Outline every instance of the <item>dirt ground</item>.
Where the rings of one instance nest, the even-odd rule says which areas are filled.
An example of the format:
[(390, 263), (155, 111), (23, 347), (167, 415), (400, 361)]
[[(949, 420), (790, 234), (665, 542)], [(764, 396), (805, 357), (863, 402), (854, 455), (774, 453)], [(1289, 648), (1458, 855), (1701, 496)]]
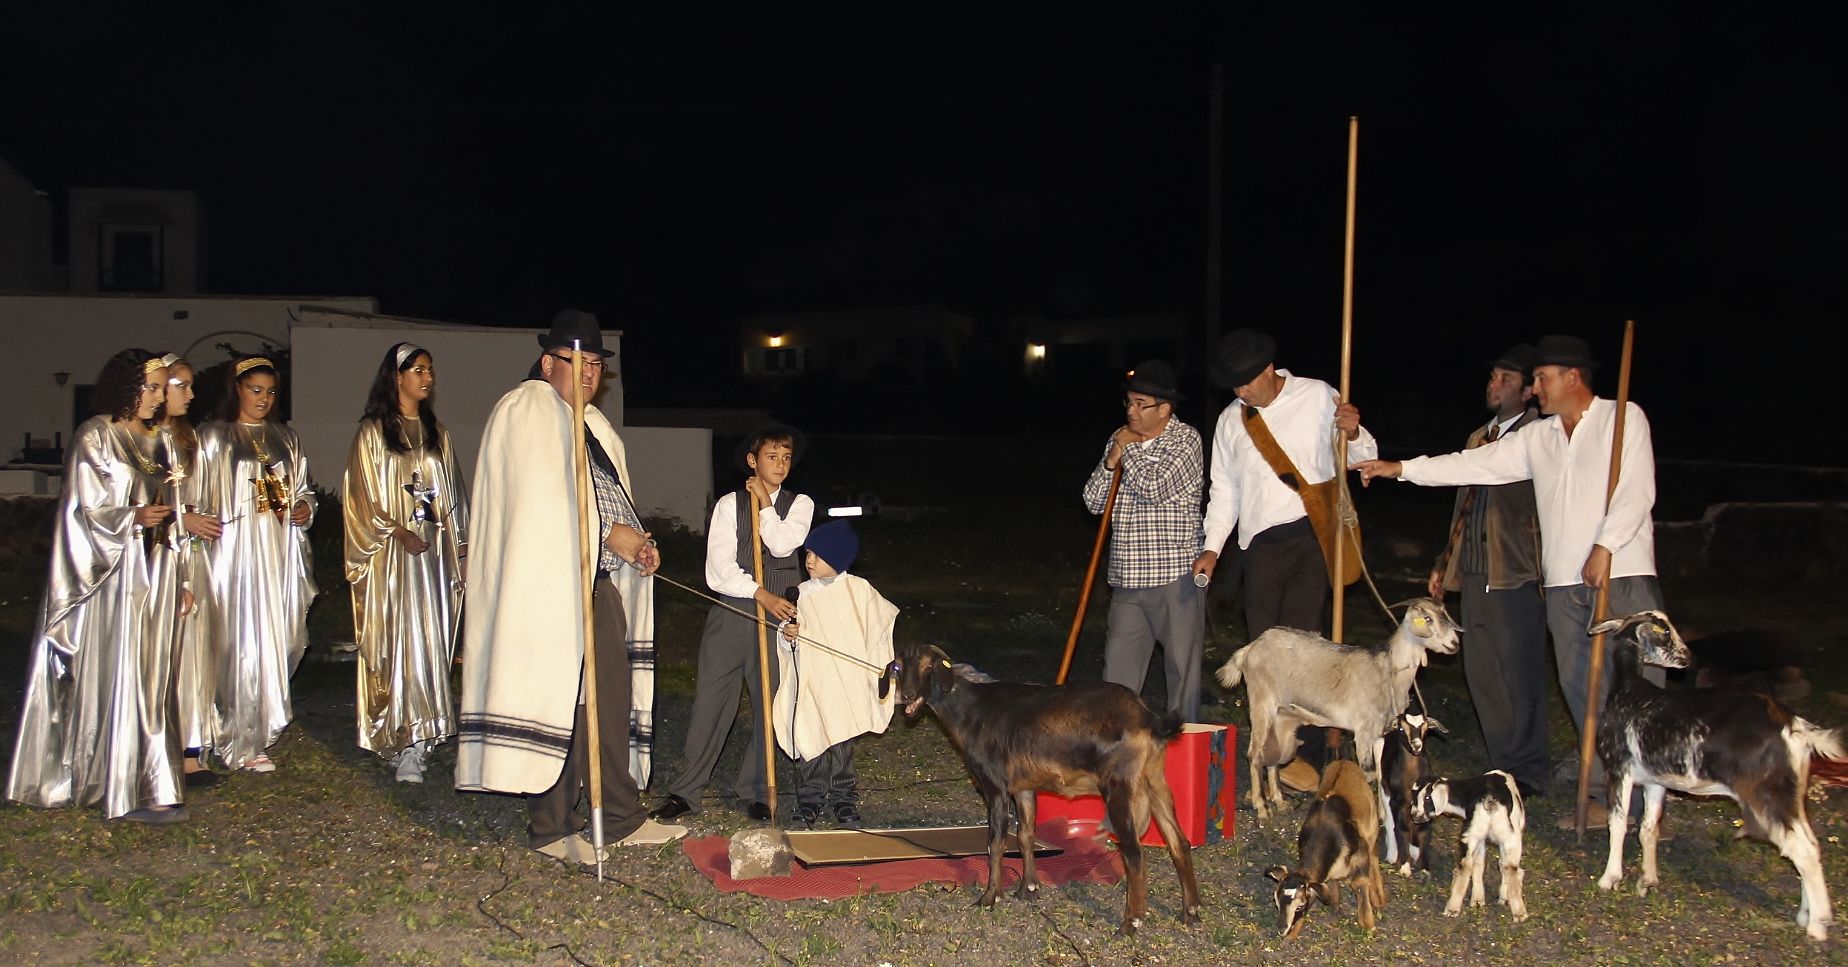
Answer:
[[(1318, 911), (1299, 941), (1281, 941), (1263, 869), (1292, 860), (1300, 803), (1264, 829), (1241, 807), (1236, 838), (1194, 851), (1205, 906), (1200, 927), (1178, 923), (1179, 887), (1166, 854), (1151, 857), (1151, 918), (1134, 940), (1113, 936), (1123, 905), (1122, 884), (1056, 887), (1030, 903), (1005, 895), (991, 911), (972, 908), (976, 889), (937, 887), (837, 901), (773, 901), (716, 892), (673, 845), (619, 851), (604, 883), (525, 850), (520, 804), (504, 797), (457, 794), (448, 784), (454, 753), (440, 750), (422, 787), (393, 783), (386, 767), (354, 747), (352, 665), (328, 657), (342, 623), (345, 588), (324, 585), (313, 655), (295, 679), (296, 722), (273, 751), (279, 773), (239, 776), (190, 800), (191, 822), (161, 830), (103, 822), (94, 811), (0, 807), (0, 960), (11, 963), (400, 964), (582, 963), (999, 964), (1221, 964), (1291, 959), (1312, 963), (1823, 963), (1848, 961), (1840, 940), (1811, 944), (1795, 924), (1797, 875), (1768, 845), (1734, 839), (1736, 808), (1729, 802), (1670, 800), (1659, 891), (1635, 897), (1633, 837), (1628, 880), (1613, 894), (1595, 888), (1606, 846), (1600, 831), (1579, 842), (1552, 823), (1569, 806), (1566, 791), (1531, 803), (1525, 867), (1530, 920), (1518, 925), (1497, 905), (1442, 918), (1456, 825), (1440, 827), (1437, 875), (1388, 879), (1389, 902), (1373, 935), (1360, 931), (1352, 908)], [(1094, 445), (1016, 465), (1014, 493), (1004, 498), (926, 484), (910, 491), (885, 469), (812, 460), (791, 481), (830, 480), (841, 493), (878, 492), (884, 515), (866, 521), (860, 572), (903, 608), (900, 635), (933, 643), (1000, 676), (1046, 681), (1054, 674), (1095, 528), (1075, 503)], [(1671, 614), (1704, 632), (1759, 631), (1793, 643), (1812, 688), (1794, 707), (1824, 725), (1848, 722), (1833, 694), (1848, 693), (1848, 620), (1837, 594), (1818, 588), (1724, 584), (1698, 576), (1667, 585)], [(984, 811), (937, 725), (926, 715), (861, 743), (857, 757), (869, 825), (979, 823)], [(1403, 488), (1363, 498), (1370, 564), (1390, 601), (1413, 594), (1445, 506)], [(703, 603), (660, 589), (657, 784), (678, 770)], [(1433, 750), (1440, 771), (1461, 775), (1484, 767), (1459, 660), (1436, 662), (1422, 679), (1427, 697), (1455, 734)], [(13, 735), (32, 594), (15, 582), (0, 589), (0, 734)], [(1833, 894), (1848, 888), (1848, 795), (1835, 790), (1811, 808)], [(1215, 586), (1208, 660), (1214, 668), (1244, 639), (1234, 596)], [(714, 792), (691, 824), (695, 835), (726, 835), (749, 824)], [(1074, 665), (1074, 677), (1094, 677), (1101, 665), (1102, 587)], [(668, 574), (695, 583), (701, 543), (682, 534), (664, 542)], [(1382, 634), (1378, 611), (1358, 594), (1348, 600), (1350, 641)], [(1240, 698), (1213, 693), (1202, 719), (1245, 723)], [(1573, 753), (1570, 729), (1555, 693), (1553, 747), (1562, 761)], [(740, 753), (737, 734), (714, 780), (727, 787)]]

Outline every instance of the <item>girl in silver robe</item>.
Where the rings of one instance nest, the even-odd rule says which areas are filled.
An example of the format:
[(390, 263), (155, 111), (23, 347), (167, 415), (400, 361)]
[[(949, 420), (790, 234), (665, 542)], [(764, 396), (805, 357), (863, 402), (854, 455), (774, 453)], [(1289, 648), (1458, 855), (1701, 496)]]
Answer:
[(187, 361), (173, 353), (162, 358), (168, 369), (163, 423), (172, 440), (172, 468), (178, 478), (176, 512), (181, 514), (180, 540), (183, 587), (193, 595), (193, 608), (180, 617), (176, 651), (175, 674), (180, 730), (186, 750), (184, 773), (187, 787), (210, 787), (223, 779), (204, 764), (204, 756), (217, 745), (216, 675), (211, 636), (206, 626), (217, 612), (212, 600), (209, 559), (203, 543), (217, 540), (223, 532), (218, 519), (197, 512), (199, 483), (196, 473), (198, 437), (188, 417), (194, 397), (194, 370)]
[(221, 538), (209, 546), (213, 612), (210, 626), (215, 662), (219, 731), (216, 753), (230, 768), (272, 773), (276, 767), (265, 752), (292, 719), (290, 680), (307, 646), (307, 610), (317, 591), (307, 533), (316, 509), (306, 460), (296, 433), (272, 418), (278, 394), (278, 373), (267, 357), (240, 358), (232, 367), (231, 385), (218, 421), (201, 428), (197, 469), (199, 507), (224, 522)]
[(189, 604), (180, 587), (178, 554), (160, 540), (171, 519), (170, 442), (152, 423), (164, 396), (167, 371), (159, 358), (144, 350), (132, 349), (115, 354), (104, 366), (94, 389), (101, 414), (83, 423), (74, 434), (65, 469), (46, 588), (34, 640), (19, 733), (5, 786), (8, 799), (36, 806), (100, 805), (105, 818), (162, 824), (186, 819), (181, 788), (181, 742), (171, 684), (176, 615)]
[(359, 746), (388, 759), (400, 782), (422, 782), (427, 753), (456, 730), (450, 675), (463, 591), (462, 561), (466, 555), (467, 491), (447, 430), (435, 419), (431, 398), (435, 380), (432, 354), (413, 344), (401, 342), (388, 349), (378, 368), (348, 460), (343, 483), (345, 574), (350, 583), (358, 657), (356, 702)]

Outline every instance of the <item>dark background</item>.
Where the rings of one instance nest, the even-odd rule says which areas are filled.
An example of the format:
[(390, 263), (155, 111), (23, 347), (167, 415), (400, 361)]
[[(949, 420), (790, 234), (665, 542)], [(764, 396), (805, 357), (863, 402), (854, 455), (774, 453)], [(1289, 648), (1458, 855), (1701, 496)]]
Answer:
[(1839, 31), (1821, 6), (1772, 5), (1726, 12), (1677, 4), (1429, 6), (1370, 4), (1120, 4), (784, 6), (728, 3), (664, 9), (308, 9), (313, 6), (27, 13), (0, 64), (0, 153), (56, 199), (72, 184), (197, 188), (208, 220), (211, 292), (375, 295), (387, 314), (539, 327), (562, 305), (581, 305), (623, 331), (630, 406), (757, 402), (818, 430), (1014, 431), (1022, 420), (1110, 429), (1118, 374), (1098, 373), (1095, 394), (1036, 398), (1014, 382), (1018, 349), (911, 386), (818, 385), (770, 396), (736, 381), (737, 320), (743, 313), (926, 304), (971, 314), (981, 329), (1015, 317), (1179, 311), (1190, 321), (1181, 363), (1195, 392), (1182, 417), (1201, 425), (1224, 398), (1204, 385), (1211, 66), (1223, 64), (1223, 328), (1256, 324), (1279, 336), (1281, 366), (1336, 379), (1347, 116), (1362, 118), (1353, 396), (1389, 447), (1453, 446), (1479, 416), (1482, 362), (1511, 342), (1554, 330), (1585, 334), (1608, 360), (1599, 389), (1611, 395), (1623, 319), (1639, 321), (1634, 385), (1664, 456), (1837, 465), (1832, 344), (1843, 313)]

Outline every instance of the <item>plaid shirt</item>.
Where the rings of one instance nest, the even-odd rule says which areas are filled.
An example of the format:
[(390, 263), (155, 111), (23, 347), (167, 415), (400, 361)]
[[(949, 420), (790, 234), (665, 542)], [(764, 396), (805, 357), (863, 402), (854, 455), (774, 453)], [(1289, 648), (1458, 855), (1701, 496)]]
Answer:
[[(1113, 587), (1127, 589), (1153, 588), (1171, 583), (1187, 573), (1203, 547), (1202, 512), (1203, 463), (1201, 438), (1195, 428), (1172, 417), (1159, 437), (1126, 446), (1122, 460), (1122, 480), (1112, 514), (1112, 537), (1107, 582)], [(1101, 514), (1108, 494), (1112, 472), (1105, 464), (1113, 444), (1107, 441), (1103, 455), (1085, 485), (1083, 495), (1086, 506), (1093, 514)]]
[(614, 475), (594, 458), (589, 460), (593, 487), (598, 510), (600, 542), (598, 567), (600, 571), (613, 572), (628, 564), (608, 546), (608, 538), (616, 524), (626, 524), (639, 532), (643, 530), (638, 516)]

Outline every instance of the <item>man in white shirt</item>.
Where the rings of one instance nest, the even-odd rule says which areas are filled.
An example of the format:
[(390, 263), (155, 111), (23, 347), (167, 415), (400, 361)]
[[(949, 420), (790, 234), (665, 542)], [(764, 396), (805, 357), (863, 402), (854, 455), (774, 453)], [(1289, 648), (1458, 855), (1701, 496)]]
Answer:
[[(803, 437), (795, 428), (774, 423), (755, 432), (745, 442), (737, 462), (749, 475), (740, 491), (723, 494), (716, 503), (707, 529), (706, 584), (733, 609), (749, 613), (761, 605), (769, 621), (794, 619), (797, 609), (784, 593), (802, 582), (798, 553), (809, 533), (814, 511), (813, 501), (782, 486), (802, 450)], [(761, 727), (763, 696), (755, 623), (725, 607), (713, 605), (702, 633), (696, 683), (681, 772), (667, 788), (668, 796), (649, 816), (663, 821), (697, 810), (736, 717), (741, 677), (751, 696), (750, 740), (733, 790), (751, 819), (770, 819), (764, 758), (766, 738)], [(750, 511), (753, 497), (759, 506), (756, 525), (763, 548), (763, 583), (755, 579)], [(772, 693), (777, 685), (777, 665), (770, 665)]]
[[(1582, 735), (1590, 653), (1589, 626), (1598, 588), (1609, 586), (1608, 610), (1613, 616), (1664, 608), (1653, 555), (1654, 459), (1649, 422), (1638, 404), (1627, 403), (1619, 481), (1605, 506), (1616, 403), (1594, 396), (1590, 379), (1596, 363), (1585, 340), (1570, 335), (1548, 335), (1537, 342), (1533, 386), (1545, 420), (1493, 443), (1451, 454), (1403, 461), (1373, 460), (1355, 464), (1364, 484), (1376, 477), (1398, 478), (1424, 486), (1494, 485), (1521, 480), (1533, 481), (1542, 540), (1542, 573), (1557, 670), (1575, 727)], [(1592, 796), (1603, 799), (1603, 772), (1594, 768)], [(1595, 802), (1588, 823), (1603, 823), (1603, 805)], [(1645, 673), (1661, 684), (1661, 670), (1645, 668)], [(1610, 675), (1602, 682), (1608, 696)]]
[[(1248, 636), (1253, 639), (1273, 627), (1290, 627), (1326, 634), (1331, 584), (1324, 555), (1298, 490), (1330, 480), (1335, 475), (1334, 441), (1338, 430), (1351, 463), (1378, 456), (1374, 437), (1361, 426), (1359, 409), (1341, 400), (1330, 384), (1274, 367), (1275, 340), (1266, 333), (1242, 328), (1226, 335), (1217, 347), (1211, 375), (1217, 385), (1233, 389), (1238, 398), (1221, 413), (1214, 432), (1210, 470), (1211, 488), (1204, 521), (1204, 548), (1191, 570), (1212, 577), (1225, 543), (1236, 527), (1244, 571), (1243, 594)], [(1304, 728), (1298, 735), (1305, 743), (1300, 764), (1292, 763), (1281, 774), (1285, 782), (1298, 790), (1315, 788), (1314, 775), (1320, 766), (1322, 730)], [(1259, 418), (1303, 479), (1287, 482), (1268, 462), (1251, 436), (1252, 422)]]

